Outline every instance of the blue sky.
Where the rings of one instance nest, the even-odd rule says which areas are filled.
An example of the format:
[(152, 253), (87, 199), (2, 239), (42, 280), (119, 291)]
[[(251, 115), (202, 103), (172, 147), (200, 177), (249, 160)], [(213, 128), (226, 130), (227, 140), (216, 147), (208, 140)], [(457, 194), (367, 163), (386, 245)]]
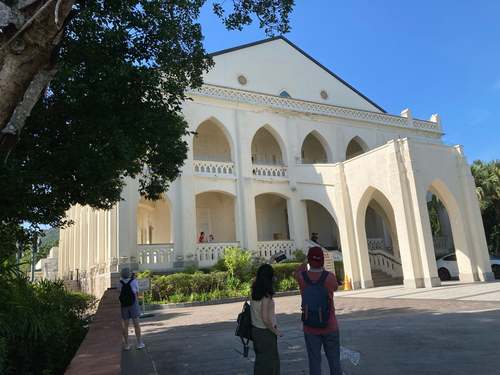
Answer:
[[(428, 119), (432, 113), (440, 113), (445, 133), (444, 142), (451, 144), (462, 144), (470, 162), (476, 159), (500, 159), (500, 0), (423, 0), (417, 1), (381, 0), (296, 0), (296, 6), (291, 19), (292, 31), (285, 36), (390, 113), (398, 114), (405, 108), (411, 108), (415, 118)], [(255, 25), (240, 31), (228, 32), (212, 13), (210, 7), (206, 7), (201, 16), (206, 49), (210, 52), (266, 38), (264, 32)]]

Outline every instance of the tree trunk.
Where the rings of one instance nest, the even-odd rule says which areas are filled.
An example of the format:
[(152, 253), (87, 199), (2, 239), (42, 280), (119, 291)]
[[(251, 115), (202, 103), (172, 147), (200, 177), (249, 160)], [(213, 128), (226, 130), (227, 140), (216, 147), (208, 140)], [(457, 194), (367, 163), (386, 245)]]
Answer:
[[(43, 71), (54, 71), (55, 62), (53, 54), (62, 36), (64, 22), (68, 16), (75, 0), (19, 0), (16, 5), (11, 6), (11, 15), (9, 22), (5, 22), (5, 17), (2, 23), (8, 26), (2, 26), (3, 33), (0, 34), (0, 144), (2, 144), (2, 136), (7, 137), (17, 136), (23, 127), (26, 116), (20, 121), (18, 116), (17, 120), (10, 124), (9, 123), (16, 109), (24, 100), (24, 108), (18, 110), (25, 112), (28, 107), (30, 112), (34, 104), (27, 106), (28, 99), (37, 101), (49, 81), (42, 88), (40, 84), (36, 84), (38, 92), (33, 92), (33, 80)], [(31, 85), (29, 98), (24, 96), (26, 92)], [(58, 21), (56, 24), (56, 7)], [(1, 5), (5, 9), (5, 3)], [(9, 124), (9, 129), (5, 128)]]

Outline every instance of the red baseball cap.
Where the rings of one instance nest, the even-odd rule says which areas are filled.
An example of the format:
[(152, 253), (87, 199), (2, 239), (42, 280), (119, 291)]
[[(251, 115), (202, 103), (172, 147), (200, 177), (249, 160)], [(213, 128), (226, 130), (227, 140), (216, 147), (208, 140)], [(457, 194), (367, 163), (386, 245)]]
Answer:
[(307, 257), (309, 265), (313, 268), (319, 268), (323, 267), (324, 263), (324, 257), (323, 250), (319, 247), (315, 246), (317, 247), (313, 247), (309, 248), (308, 254)]

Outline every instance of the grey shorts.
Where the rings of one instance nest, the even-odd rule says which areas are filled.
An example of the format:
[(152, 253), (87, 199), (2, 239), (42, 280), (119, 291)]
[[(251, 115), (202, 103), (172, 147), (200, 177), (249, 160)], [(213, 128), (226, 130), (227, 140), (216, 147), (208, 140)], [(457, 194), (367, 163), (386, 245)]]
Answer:
[(138, 301), (135, 301), (133, 305), (125, 307), (121, 307), (121, 316), (123, 320), (135, 319), (140, 317), (141, 312), (140, 307)]

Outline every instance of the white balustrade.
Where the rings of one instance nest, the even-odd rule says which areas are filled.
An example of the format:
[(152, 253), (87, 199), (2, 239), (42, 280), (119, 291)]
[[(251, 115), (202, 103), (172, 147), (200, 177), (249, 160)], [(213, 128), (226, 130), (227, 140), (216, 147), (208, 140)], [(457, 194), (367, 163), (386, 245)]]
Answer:
[(254, 175), (259, 177), (278, 178), (286, 178), (287, 176), (287, 168), (286, 166), (278, 165), (263, 165), (253, 164), (253, 173)]
[(214, 85), (204, 84), (200, 89), (189, 90), (191, 95), (215, 98), (240, 103), (245, 103), (254, 105), (263, 106), (279, 110), (290, 111), (340, 118), (377, 123), (382, 125), (416, 130), (437, 138), (442, 135), (442, 130), (439, 122), (429, 121), (414, 119), (382, 113), (337, 106), (291, 98), (286, 98), (277, 96), (219, 86)]
[(436, 250), (447, 250), (451, 247), (449, 241), (449, 237), (445, 236), (441, 236), (443, 237), (433, 237), (433, 242), (435, 251)]
[(273, 241), (261, 241), (257, 242), (257, 250), (255, 253), (256, 256), (262, 257), (268, 259), (273, 256), (281, 254), (286, 254), (287, 258), (291, 258), (295, 249), (295, 244), (293, 240), (277, 240)]
[(194, 172), (195, 174), (211, 176), (217, 177), (218, 176), (235, 176), (235, 167), (233, 162), (210, 161), (204, 160), (194, 160), (193, 163)]
[(198, 262), (199, 268), (210, 267), (216, 264), (218, 260), (222, 258), (224, 253), (224, 250), (229, 247), (238, 247), (240, 243), (236, 242), (226, 242), (222, 243), (197, 243), (196, 248), (195, 258)]
[(378, 250), (384, 250), (385, 248), (385, 243), (384, 239), (380, 238), (368, 238), (367, 241), (368, 245), (368, 249), (371, 251)]
[(400, 260), (394, 256), (382, 250), (374, 250), (369, 252), (370, 265), (373, 270), (377, 270), (382, 271), (394, 277), (402, 277), (403, 275), (402, 266)]
[(161, 271), (168, 270), (173, 268), (174, 256), (174, 244), (170, 243), (164, 244), (141, 244), (137, 245), (138, 250), (139, 270), (152, 270)]

